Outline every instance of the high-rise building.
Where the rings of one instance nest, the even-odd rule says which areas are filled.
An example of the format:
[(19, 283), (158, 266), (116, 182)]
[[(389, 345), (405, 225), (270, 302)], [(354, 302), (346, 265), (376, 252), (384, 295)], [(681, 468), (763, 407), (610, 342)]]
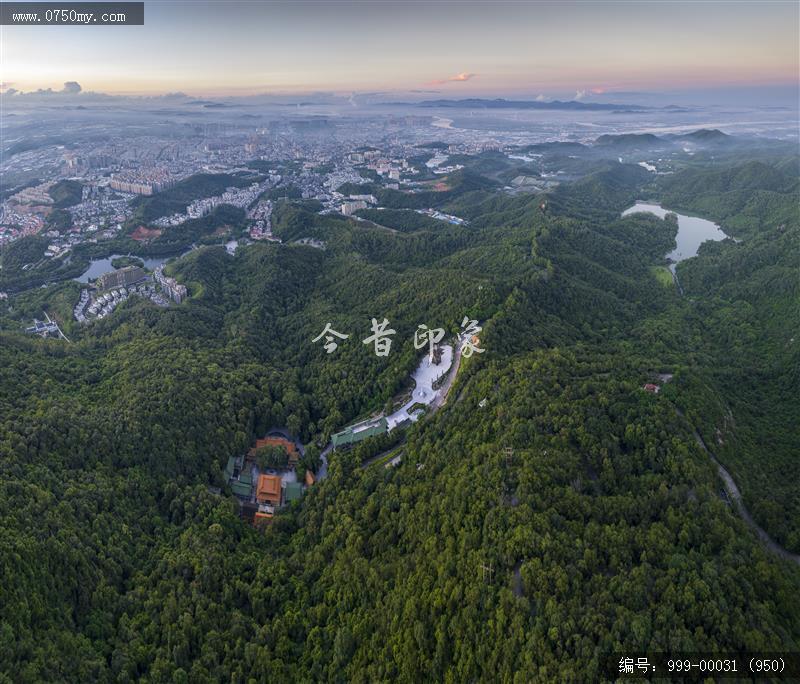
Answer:
[(132, 172), (128, 171), (114, 175), (109, 183), (110, 187), (121, 192), (149, 196), (167, 189), (174, 185), (175, 181), (166, 170), (159, 168), (147, 168)]
[(98, 277), (97, 282), (98, 287), (102, 289), (108, 289), (116, 287), (125, 286), (135, 283), (148, 277), (145, 272), (141, 267), (135, 266), (128, 266), (102, 275)]
[(344, 202), (341, 206), (341, 213), (346, 216), (351, 216), (357, 211), (361, 209), (365, 209), (367, 206), (366, 202), (362, 201), (354, 201), (350, 202)]

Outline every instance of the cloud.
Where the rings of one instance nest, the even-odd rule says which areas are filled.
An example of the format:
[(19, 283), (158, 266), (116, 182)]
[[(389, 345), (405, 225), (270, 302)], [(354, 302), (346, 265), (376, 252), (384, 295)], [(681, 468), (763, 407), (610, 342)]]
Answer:
[(576, 90), (573, 100), (578, 101), (584, 99), (588, 97), (606, 94), (608, 91), (606, 87), (596, 86), (595, 87), (580, 89)]
[[(42, 96), (76, 95), (82, 92), (82, 88), (78, 82), (72, 81), (68, 81), (63, 84), (63, 88), (57, 91), (51, 88), (41, 89), (41, 88), (34, 91), (30, 91), (23, 93), (19, 91), (21, 95)], [(2, 84), (6, 86), (10, 84)]]
[(543, 94), (539, 94), (535, 99), (535, 101), (540, 102), (546, 102), (550, 100), (551, 99)]
[(430, 81), (425, 85), (443, 85), (450, 82), (465, 82), (471, 80), (477, 76), (477, 74), (469, 72), (463, 72), (456, 75), (446, 79), (442, 79)]
[[(123, 98), (124, 96), (112, 96), (99, 92), (85, 91), (79, 83), (74, 81), (64, 82), (62, 89), (44, 88), (28, 91), (24, 91), (13, 88), (2, 90), (3, 97), (12, 95), (20, 100), (15, 100), (20, 106), (24, 103), (34, 103), (46, 101), (55, 103), (72, 105), (79, 102), (84, 105), (94, 102), (107, 101), (113, 97)], [(5, 87), (10, 83), (4, 83)]]

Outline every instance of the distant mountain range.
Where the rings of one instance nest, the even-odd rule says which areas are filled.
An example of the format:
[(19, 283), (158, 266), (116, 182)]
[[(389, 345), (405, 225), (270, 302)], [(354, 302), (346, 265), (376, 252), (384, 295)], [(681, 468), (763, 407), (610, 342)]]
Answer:
[(699, 129), (690, 133), (684, 134), (671, 134), (660, 137), (650, 133), (638, 134), (607, 134), (599, 136), (595, 141), (595, 145), (607, 147), (628, 148), (644, 148), (662, 146), (666, 144), (671, 144), (677, 141), (682, 141), (716, 145), (733, 140), (730, 136), (716, 129)]
[(666, 136), (676, 139), (691, 141), (710, 143), (724, 142), (730, 139), (730, 136), (717, 129), (699, 129), (691, 133), (672, 136)]
[(652, 134), (647, 133), (645, 134), (607, 134), (599, 136), (595, 141), (595, 144), (600, 146), (645, 147), (664, 143), (664, 140)]
[(470, 98), (455, 100), (442, 99), (432, 100), (424, 100), (416, 103), (412, 102), (402, 102), (384, 103), (388, 105), (399, 105), (432, 108), (477, 109), (519, 109), (542, 110), (614, 111), (624, 111), (628, 112), (645, 111), (653, 108), (632, 104), (624, 104), (553, 100), (553, 101), (520, 100)]

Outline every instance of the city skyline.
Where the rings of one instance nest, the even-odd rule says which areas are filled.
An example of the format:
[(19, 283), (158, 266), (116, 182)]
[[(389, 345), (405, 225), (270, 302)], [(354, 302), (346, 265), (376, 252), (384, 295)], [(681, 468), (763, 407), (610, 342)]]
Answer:
[(83, 27), (72, 26), (2, 27), (3, 89), (27, 92), (59, 88), (63, 82), (79, 82), (84, 90), (127, 95), (158, 95), (178, 90), (196, 96), (230, 96), (272, 93), (395, 91), (424, 93), (450, 97), (536, 95), (581, 99), (635, 91), (701, 90), (710, 87), (796, 86), (799, 67), (797, 25), (800, 11), (794, 2), (742, 3), (557, 3), (545, 2), (486, 5), (464, 2), (390, 4), (350, 2), (322, 3), (210, 2), (191, 3), (174, 1), (145, 3), (145, 26)]

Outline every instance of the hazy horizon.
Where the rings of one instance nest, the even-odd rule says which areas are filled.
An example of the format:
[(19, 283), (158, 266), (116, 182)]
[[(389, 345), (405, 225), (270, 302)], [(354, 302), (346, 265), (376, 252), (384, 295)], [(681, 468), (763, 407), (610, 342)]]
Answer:
[(668, 2), (637, 4), (618, 2), (590, 3), (499, 3), (488, 6), (464, 2), (394, 4), (347, 2), (186, 3), (145, 1), (145, 26), (6, 26), (2, 28), (3, 91), (58, 90), (63, 82), (79, 82), (84, 90), (123, 95), (161, 95), (178, 90), (199, 97), (386, 91), (451, 98), (498, 97), (613, 100), (634, 93), (704, 92), (710, 89), (761, 88), (796, 90), (800, 63), (797, 27), (800, 10), (795, 2), (744, 4)]

